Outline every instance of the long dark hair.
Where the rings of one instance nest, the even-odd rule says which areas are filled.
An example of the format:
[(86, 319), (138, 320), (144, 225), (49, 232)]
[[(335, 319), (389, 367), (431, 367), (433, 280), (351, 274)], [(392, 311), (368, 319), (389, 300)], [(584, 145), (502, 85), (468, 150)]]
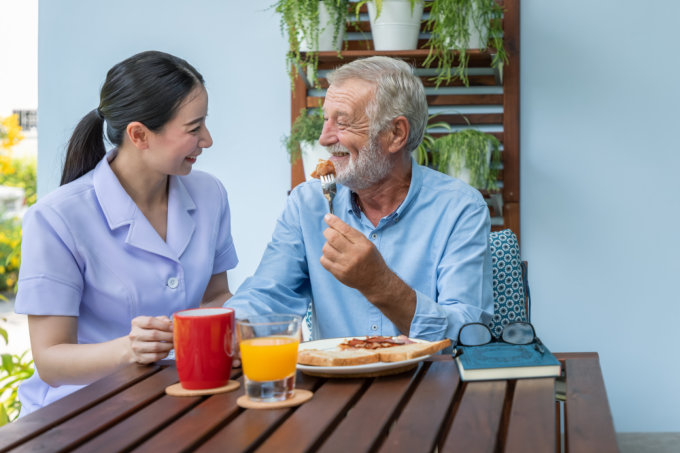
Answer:
[(120, 146), (128, 124), (134, 121), (140, 122), (152, 131), (157, 132), (172, 118), (184, 99), (198, 84), (204, 85), (203, 77), (194, 67), (184, 60), (169, 54), (157, 51), (147, 51), (135, 55), (117, 64), (109, 70), (100, 94), (100, 105), (84, 116), (75, 128), (68, 145), (61, 181), (61, 185), (71, 182), (93, 169), (105, 154), (103, 125), (106, 120), (106, 137), (113, 145)]

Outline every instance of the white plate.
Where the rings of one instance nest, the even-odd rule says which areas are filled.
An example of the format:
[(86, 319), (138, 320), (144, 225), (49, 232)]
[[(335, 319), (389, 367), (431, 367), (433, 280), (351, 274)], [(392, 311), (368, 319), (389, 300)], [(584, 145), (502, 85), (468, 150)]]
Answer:
[[(297, 364), (297, 369), (308, 374), (315, 375), (330, 375), (343, 376), (347, 375), (358, 376), (364, 374), (372, 374), (381, 373), (390, 374), (390, 371), (408, 367), (410, 365), (415, 364), (431, 356), (431, 354), (396, 362), (378, 362), (374, 363), (350, 366), (317, 366)], [(335, 349), (341, 343), (354, 338), (362, 339), (367, 337), (356, 336), (356, 337), (333, 338), (300, 343), (299, 350), (311, 349), (328, 350)], [(415, 339), (410, 340), (419, 343), (425, 343), (428, 341)]]

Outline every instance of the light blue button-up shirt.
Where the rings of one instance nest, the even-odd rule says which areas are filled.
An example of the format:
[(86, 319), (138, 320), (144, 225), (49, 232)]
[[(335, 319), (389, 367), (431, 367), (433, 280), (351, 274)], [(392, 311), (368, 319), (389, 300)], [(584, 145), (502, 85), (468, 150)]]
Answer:
[[(417, 305), (408, 336), (432, 340), (455, 337), (463, 323), (490, 320), (493, 311), (491, 262), (488, 247), (490, 224), (488, 208), (480, 192), (458, 180), (413, 162), (411, 184), (406, 198), (396, 211), (380, 220), (375, 227), (357, 206), (349, 189), (339, 185), (334, 202), (334, 213), (352, 227), (363, 233), (378, 249), (389, 268), (416, 292)], [(247, 279), (225, 305), (236, 309), (237, 318), (259, 313), (296, 313), (304, 317), (309, 301), (313, 301), (313, 329), (313, 339), (367, 335), (400, 335), (397, 327), (358, 291), (341, 283), (320, 264), (326, 224), (323, 219), (328, 210), (327, 202), (322, 193), (319, 181), (315, 180), (298, 185), (291, 193), (259, 266), (253, 276)]]
[[(45, 196), (26, 213), (23, 222), (22, 261), (15, 305), (15, 312), (33, 315), (78, 316), (78, 343), (100, 343), (129, 334), (132, 318), (139, 316), (171, 316), (175, 311), (199, 306), (211, 276), (235, 267), (238, 261), (231, 234), (229, 205), (225, 189), (215, 177), (199, 171), (192, 171), (188, 176), (173, 176), (169, 177), (167, 233), (165, 242), (158, 234), (121, 185), (109, 165), (110, 153), (91, 172)], [(55, 388), (49, 386), (35, 373), (33, 377), (21, 384), (19, 391), (23, 415), (64, 396), (82, 386), (66, 385)]]

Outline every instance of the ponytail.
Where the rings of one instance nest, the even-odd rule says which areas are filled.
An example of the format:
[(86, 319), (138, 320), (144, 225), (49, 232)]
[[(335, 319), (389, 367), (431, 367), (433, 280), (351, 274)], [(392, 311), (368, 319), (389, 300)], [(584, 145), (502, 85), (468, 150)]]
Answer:
[(104, 121), (99, 109), (94, 109), (82, 118), (75, 128), (68, 145), (66, 158), (64, 164), (60, 185), (66, 184), (78, 178), (93, 169), (104, 156), (106, 152), (103, 137), (103, 125)]

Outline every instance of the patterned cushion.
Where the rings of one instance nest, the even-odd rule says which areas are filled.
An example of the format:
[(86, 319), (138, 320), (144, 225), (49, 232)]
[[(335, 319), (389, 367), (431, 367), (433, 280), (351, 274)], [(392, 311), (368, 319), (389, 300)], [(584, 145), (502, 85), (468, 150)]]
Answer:
[(490, 233), (489, 242), (492, 261), (494, 314), (489, 326), (495, 335), (500, 335), (502, 328), (510, 322), (519, 321), (528, 321), (525, 305), (525, 283), (518, 243), (516, 236), (510, 229)]

